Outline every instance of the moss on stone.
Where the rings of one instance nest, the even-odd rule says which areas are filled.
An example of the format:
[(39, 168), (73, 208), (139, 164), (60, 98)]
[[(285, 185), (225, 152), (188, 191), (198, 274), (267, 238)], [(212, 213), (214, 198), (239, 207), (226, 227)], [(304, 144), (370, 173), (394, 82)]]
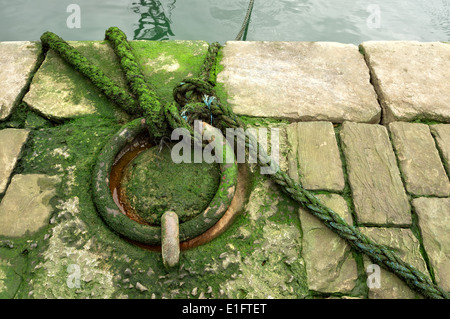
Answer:
[(163, 104), (169, 103), (173, 101), (173, 88), (181, 82), (184, 78), (191, 77), (195, 77), (200, 70), (204, 59), (208, 49), (208, 43), (204, 41), (131, 41), (129, 42), (138, 63), (141, 67), (145, 77), (150, 86), (155, 89)]
[[(148, 298), (200, 298), (267, 297), (268, 288), (275, 284), (271, 297), (302, 298), (308, 294), (305, 278), (305, 271), (300, 256), (299, 225), (295, 205), (274, 186), (262, 187), (265, 178), (257, 175), (251, 188), (256, 190), (255, 199), (224, 233), (209, 243), (181, 253), (179, 266), (169, 271), (164, 267), (160, 253), (147, 251), (124, 240), (108, 227), (99, 216), (93, 203), (90, 183), (92, 168), (101, 149), (108, 139), (116, 133), (120, 126), (112, 119), (92, 115), (66, 122), (60, 125), (35, 130), (20, 165), (22, 173), (60, 174), (63, 178), (62, 186), (54, 202), (55, 212), (51, 225), (29, 240), (37, 243), (37, 249), (29, 249), (32, 243), (13, 241), (17, 248), (10, 253), (19, 254), (26, 248), (30, 251), (23, 260), (19, 287), (11, 290), (17, 298), (129, 298), (133, 299)], [(79, 264), (81, 272), (81, 287), (72, 289), (67, 286), (69, 264)], [(297, 245), (289, 249), (285, 247), (286, 239), (283, 234), (289, 234), (289, 243)], [(136, 289), (137, 282), (147, 287), (148, 291), (142, 292)], [(12, 262), (13, 256), (4, 255), (2, 248), (0, 257)], [(299, 259), (291, 260), (294, 251), (298, 253)]]
[(186, 163), (174, 164), (171, 157), (171, 148), (163, 147), (161, 151), (155, 146), (141, 153), (127, 168), (122, 185), (127, 199), (129, 203), (139, 216), (151, 224), (161, 225), (161, 215), (170, 210), (176, 212), (181, 223), (189, 220), (206, 209), (216, 193), (219, 185), (220, 173), (219, 164), (194, 163), (194, 154), (192, 154), (192, 163)]
[(285, 125), (291, 123), (287, 120), (279, 119), (268, 118), (258, 117), (243, 116), (239, 116), (239, 117), (245, 124), (245, 125), (253, 127), (268, 127), (274, 125)]

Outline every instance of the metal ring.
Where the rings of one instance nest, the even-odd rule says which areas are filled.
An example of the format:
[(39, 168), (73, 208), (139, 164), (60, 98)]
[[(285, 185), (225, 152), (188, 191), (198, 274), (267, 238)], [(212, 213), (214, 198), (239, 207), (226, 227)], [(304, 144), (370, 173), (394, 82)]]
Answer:
[[(148, 245), (161, 245), (161, 227), (140, 224), (124, 215), (114, 201), (109, 186), (109, 177), (112, 167), (119, 152), (139, 135), (147, 130), (145, 119), (141, 118), (133, 121), (123, 126), (105, 145), (97, 158), (96, 164), (94, 168), (92, 182), (93, 196), (93, 200), (101, 217), (114, 231), (127, 238), (140, 243)], [(229, 159), (232, 155), (233, 160), (231, 164), (227, 161), (220, 163), (221, 177), (220, 185), (216, 194), (205, 211), (187, 222), (180, 224), (180, 241), (185, 241), (197, 237), (213, 226), (223, 216), (235, 195), (238, 173), (238, 169), (232, 148), (225, 138), (223, 138), (223, 149), (217, 148), (216, 157)], [(216, 135), (221, 134), (219, 130), (203, 122), (202, 132), (213, 130)]]

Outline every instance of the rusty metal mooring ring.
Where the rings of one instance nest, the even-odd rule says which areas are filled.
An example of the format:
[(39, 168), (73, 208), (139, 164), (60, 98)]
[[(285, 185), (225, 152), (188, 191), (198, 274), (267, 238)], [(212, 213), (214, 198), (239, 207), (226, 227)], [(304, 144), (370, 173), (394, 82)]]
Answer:
[[(103, 219), (114, 231), (127, 238), (146, 245), (161, 245), (161, 227), (145, 225), (132, 220), (122, 213), (113, 198), (109, 185), (109, 178), (112, 167), (119, 152), (139, 135), (147, 130), (144, 119), (140, 118), (125, 125), (106, 143), (98, 157), (93, 173), (92, 185), (93, 191), (93, 199), (99, 213)], [(235, 194), (238, 174), (238, 169), (232, 148), (225, 138), (222, 139), (224, 147), (217, 147), (215, 156), (220, 160), (221, 180), (216, 194), (205, 211), (188, 221), (180, 224), (179, 233), (180, 242), (189, 240), (201, 235), (217, 223), (227, 210)], [(221, 134), (219, 130), (203, 122), (202, 133), (207, 131), (209, 136)], [(222, 159), (229, 159), (232, 155), (232, 164)]]

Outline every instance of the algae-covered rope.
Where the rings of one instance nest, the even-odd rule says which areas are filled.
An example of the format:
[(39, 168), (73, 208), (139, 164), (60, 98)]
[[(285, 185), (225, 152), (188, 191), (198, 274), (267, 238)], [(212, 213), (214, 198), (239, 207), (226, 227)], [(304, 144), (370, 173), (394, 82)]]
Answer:
[[(322, 204), (320, 200), (291, 178), (274, 163), (252, 135), (237, 133), (238, 143), (245, 143), (250, 152), (259, 150), (258, 164), (263, 167), (272, 162), (275, 173), (270, 175), (283, 191), (318, 218), (331, 230), (347, 241), (354, 249), (365, 254), (374, 262), (394, 273), (412, 288), (426, 297), (435, 299), (450, 298), (448, 293), (433, 283), (427, 276), (399, 258), (397, 254), (387, 247), (374, 243), (371, 239), (364, 235), (355, 227), (347, 224), (336, 212)], [(184, 119), (179, 115), (180, 109), (174, 103), (165, 105), (162, 109), (156, 101), (141, 102), (155, 96), (144, 82), (138, 70), (131, 48), (126, 43), (126, 36), (119, 30), (114, 29), (106, 37), (113, 41), (112, 45), (121, 57), (121, 65), (127, 75), (127, 80), (133, 92), (137, 97), (144, 96), (137, 104), (127, 93), (121, 92), (101, 73), (85, 58), (61, 39), (47, 32), (42, 38), (44, 45), (53, 49), (90, 80), (95, 85), (110, 98), (134, 113), (138, 113), (148, 107), (147, 116), (147, 124), (153, 127), (187, 128), (192, 133), (192, 129)], [(218, 51), (215, 43), (208, 51), (207, 58), (199, 78), (180, 84), (174, 91), (174, 98), (190, 109), (190, 119), (203, 118), (213, 116), (214, 124), (222, 130), (229, 128), (245, 128), (244, 124), (226, 103), (220, 102), (214, 93), (215, 78), (211, 76), (210, 71)], [(198, 100), (200, 94), (214, 95), (208, 105), (202, 104)], [(98, 73), (102, 75), (102, 81), (97, 80)], [(191, 86), (182, 88), (187, 83)]]
[(173, 89), (173, 95), (176, 102), (181, 106), (185, 106), (189, 102), (200, 102), (205, 95), (210, 96), (215, 95), (214, 86), (216, 76), (215, 63), (217, 55), (220, 49), (220, 44), (216, 42), (209, 45), (207, 53), (204, 62), (198, 75), (196, 78), (186, 78), (178, 85)]
[(145, 81), (144, 76), (137, 62), (125, 35), (121, 30), (116, 27), (110, 27), (105, 34), (105, 39), (109, 41), (114, 51), (118, 57), (121, 65), (126, 77), (127, 82), (132, 94), (134, 94), (137, 98), (139, 106), (144, 116), (147, 120), (147, 124), (149, 127), (149, 133), (156, 138), (160, 138), (167, 135), (168, 124), (164, 119), (164, 112), (163, 107), (154, 91), (149, 86), (147, 82)]
[(76, 70), (86, 77), (110, 99), (124, 109), (128, 114), (138, 114), (139, 112), (138, 104), (130, 94), (125, 90), (118, 86), (97, 67), (93, 64), (78, 51), (57, 35), (51, 32), (45, 32), (41, 37), (41, 41), (45, 52), (49, 49), (53, 50)]

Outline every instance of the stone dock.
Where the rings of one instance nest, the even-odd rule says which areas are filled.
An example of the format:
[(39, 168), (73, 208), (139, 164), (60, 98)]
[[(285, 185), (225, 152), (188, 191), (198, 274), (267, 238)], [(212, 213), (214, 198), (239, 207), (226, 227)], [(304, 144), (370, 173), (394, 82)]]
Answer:
[[(2, 42), (0, 50), (0, 298), (375, 298), (422, 298), (396, 277), (382, 269), (376, 286), (370, 281), (374, 272), (370, 260), (354, 250), (313, 216), (281, 192), (271, 180), (252, 168), (252, 181), (243, 210), (230, 229), (208, 244), (181, 253), (179, 267), (170, 271), (164, 267), (160, 254), (142, 249), (122, 239), (106, 226), (96, 212), (90, 193), (90, 174), (101, 147), (130, 118), (51, 50), (44, 57), (40, 42)], [(280, 165), (294, 179), (318, 196), (320, 200), (376, 242), (391, 247), (406, 261), (427, 275), (439, 286), (450, 292), (450, 44), (435, 42), (366, 42), (358, 45), (322, 42), (226, 42), (221, 55), (217, 80), (221, 95), (250, 126), (278, 128), (280, 133)], [(164, 102), (172, 101), (172, 88), (187, 77), (195, 76), (200, 69), (209, 44), (202, 41), (129, 41), (146, 79)], [(69, 42), (121, 87), (128, 89), (115, 54), (105, 41)]]

